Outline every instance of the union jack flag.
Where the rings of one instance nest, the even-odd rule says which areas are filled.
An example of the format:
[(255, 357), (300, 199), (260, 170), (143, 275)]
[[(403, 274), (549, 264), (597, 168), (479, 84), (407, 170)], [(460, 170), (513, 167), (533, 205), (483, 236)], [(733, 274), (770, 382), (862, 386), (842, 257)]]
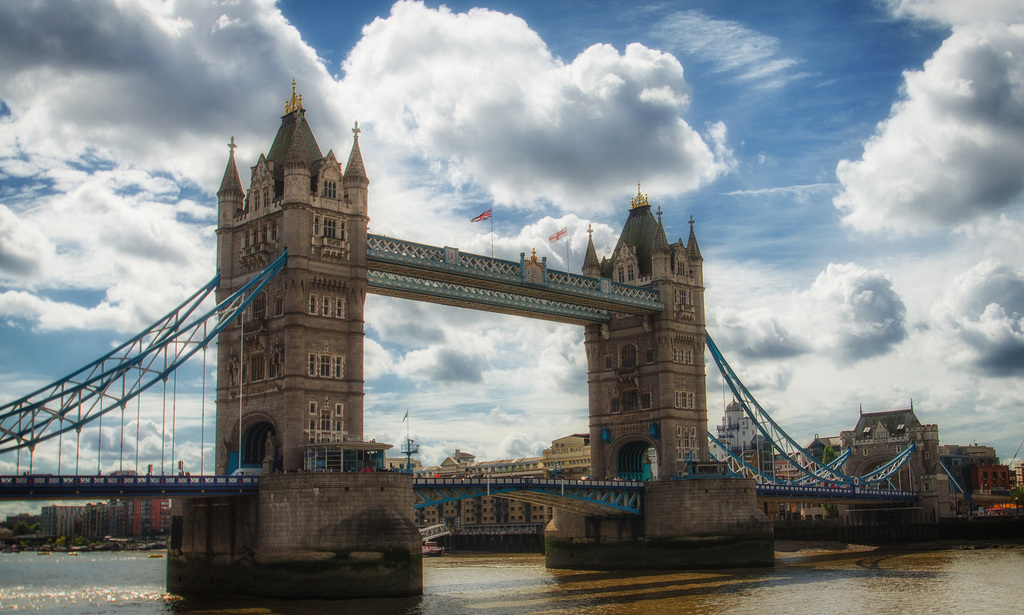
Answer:
[(471, 219), (471, 222), (477, 222), (485, 220), (491, 219), (492, 210), (489, 209), (477, 216)]

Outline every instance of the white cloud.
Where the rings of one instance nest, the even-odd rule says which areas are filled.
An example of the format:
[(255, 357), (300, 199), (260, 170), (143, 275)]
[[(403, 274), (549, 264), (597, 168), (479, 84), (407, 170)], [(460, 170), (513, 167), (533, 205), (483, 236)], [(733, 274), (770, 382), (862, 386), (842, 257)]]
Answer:
[(833, 200), (845, 223), (861, 231), (911, 233), (930, 227), (957, 224), (1022, 203), (1024, 188), (1024, 60), (1024, 25), (989, 24), (958, 26), (920, 71), (906, 71), (902, 98), (893, 105), (889, 118), (878, 125), (875, 135), (867, 141), (860, 161), (840, 160), (836, 172), (844, 190)]
[(755, 31), (736, 21), (714, 19), (701, 11), (693, 10), (673, 14), (661, 19), (652, 33), (669, 48), (712, 64), (714, 71), (733, 74), (737, 80), (752, 82), (757, 88), (779, 88), (798, 75), (787, 74), (787, 70), (799, 64), (798, 59), (779, 57), (779, 39)]
[(970, 3), (959, 0), (884, 0), (888, 8), (895, 16), (937, 21), (953, 25), (977, 22), (1018, 22), (1024, 19), (1024, 8), (1018, 0), (974, 0)]
[(973, 366), (977, 372), (986, 376), (1019, 376), (1024, 370), (1024, 271), (994, 259), (987, 259), (955, 278), (941, 300), (932, 308), (933, 320), (941, 330), (953, 337), (951, 359)]
[(640, 177), (648, 189), (661, 195), (675, 195), (696, 189), (731, 169), (721, 142), (715, 152), (682, 118), (691, 98), (680, 63), (672, 56), (634, 43), (621, 52), (606, 44), (592, 45), (568, 64), (553, 56), (539, 36), (517, 17), (480, 9), (455, 14), (444, 7), (434, 11), (417, 2), (398, 2), (387, 19), (378, 19), (364, 28), (364, 35), (344, 64), (345, 75), (341, 86), (361, 121), (373, 127), (375, 137), (408, 155), (417, 155), (434, 164), (436, 171), (457, 188), (473, 183), (483, 188), (496, 204), (530, 208), (549, 203), (563, 209), (595, 208), (606, 211), (611, 202), (629, 194), (629, 188)]

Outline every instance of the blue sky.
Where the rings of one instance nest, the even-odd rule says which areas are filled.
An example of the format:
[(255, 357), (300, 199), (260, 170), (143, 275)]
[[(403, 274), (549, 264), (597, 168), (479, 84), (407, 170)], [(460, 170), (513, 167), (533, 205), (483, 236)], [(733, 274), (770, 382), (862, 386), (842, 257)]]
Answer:
[[(357, 119), (370, 186), (370, 226), (375, 232), (484, 254), (490, 250), (489, 229), (468, 219), (493, 206), (495, 254), (512, 259), (535, 248), (557, 268), (565, 268), (565, 244), (548, 245), (547, 235), (568, 226), (571, 270), (580, 268), (589, 224), (601, 256), (609, 256), (638, 183), (662, 211), (669, 240), (686, 236), (691, 214), (705, 259), (709, 332), (762, 404), (800, 441), (854, 427), (858, 412), (914, 407), (922, 422), (938, 424), (942, 442), (990, 444), (1007, 461), (1019, 446), (1024, 402), (1024, 257), (1020, 242), (1024, 213), (1024, 11), (1016, 1), (988, 0), (964, 8), (955, 0), (621, 3), (343, 3), (253, 0), (196, 2), (7, 3), (0, 11), (0, 398), (14, 399), (92, 359), (166, 312), (214, 275), (215, 195), (233, 136), (242, 173), (270, 146), (294, 78), (319, 145), (345, 159)], [(556, 437), (587, 430), (586, 370), (581, 328), (374, 297), (367, 298), (366, 437), (401, 443), (406, 409), (427, 464), (460, 447), (484, 459), (536, 455)], [(709, 366), (709, 420), (719, 422), (725, 402)], [(198, 443), (180, 454), (197, 467)], [(144, 423), (160, 443), (149, 406)], [(39, 464), (54, 462), (55, 452), (38, 451)], [(181, 406), (199, 407), (198, 391)], [(197, 418), (182, 432), (198, 432)]]

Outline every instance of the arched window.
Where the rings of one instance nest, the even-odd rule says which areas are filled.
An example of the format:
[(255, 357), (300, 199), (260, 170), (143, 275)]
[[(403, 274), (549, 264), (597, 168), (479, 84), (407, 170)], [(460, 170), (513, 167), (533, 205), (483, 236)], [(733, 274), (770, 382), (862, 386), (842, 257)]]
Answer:
[(620, 283), (624, 283), (625, 279), (624, 270), (621, 266), (618, 270), (618, 282)]
[(620, 355), (620, 367), (631, 367), (636, 365), (637, 361), (637, 350), (635, 345), (631, 344), (627, 344), (622, 347)]

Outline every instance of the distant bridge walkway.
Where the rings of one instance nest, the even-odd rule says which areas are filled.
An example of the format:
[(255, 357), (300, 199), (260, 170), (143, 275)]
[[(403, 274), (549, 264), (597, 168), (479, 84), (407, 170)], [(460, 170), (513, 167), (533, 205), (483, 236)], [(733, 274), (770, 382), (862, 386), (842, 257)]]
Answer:
[(126, 476), (52, 475), (27, 475), (0, 476), (0, 500), (69, 499), (103, 499), (162, 498), (178, 496), (193, 497), (258, 494), (258, 477), (249, 476), (127, 475)]

